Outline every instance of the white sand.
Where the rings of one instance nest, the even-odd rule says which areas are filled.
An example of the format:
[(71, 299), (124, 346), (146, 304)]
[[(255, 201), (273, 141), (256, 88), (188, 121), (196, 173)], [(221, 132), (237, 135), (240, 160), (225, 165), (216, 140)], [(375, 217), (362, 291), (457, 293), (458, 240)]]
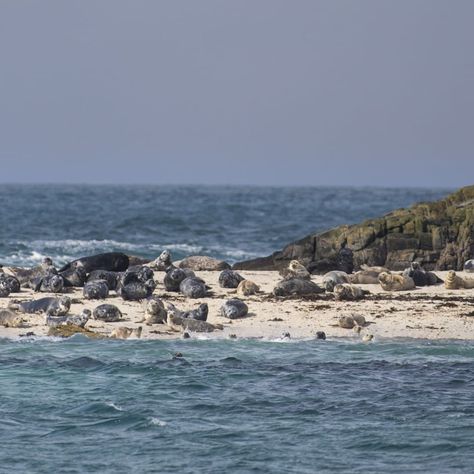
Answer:
[[(204, 336), (228, 338), (232, 333), (239, 337), (276, 338), (289, 331), (292, 338), (312, 338), (317, 331), (324, 331), (328, 338), (335, 337), (359, 338), (368, 333), (373, 334), (376, 340), (382, 338), (468, 339), (474, 340), (474, 290), (446, 290), (443, 285), (419, 288), (412, 291), (388, 293), (383, 291), (378, 285), (359, 285), (371, 293), (368, 298), (357, 302), (338, 302), (323, 294), (321, 298), (310, 301), (299, 299), (281, 299), (273, 297), (271, 293), (277, 281), (281, 279), (277, 272), (260, 271), (241, 271), (240, 275), (257, 283), (263, 292), (258, 295), (244, 298), (249, 307), (249, 317), (231, 321), (219, 316), (219, 309), (226, 299), (236, 296), (235, 290), (221, 289), (218, 284), (219, 272), (196, 272), (212, 289), (214, 296), (196, 300), (188, 299), (177, 293), (166, 293), (162, 281), (164, 273), (154, 273), (158, 283), (155, 294), (163, 297), (164, 303), (170, 302), (184, 310), (193, 309), (205, 301), (209, 306), (208, 322), (224, 324), (224, 330), (218, 330)], [(164, 324), (148, 326), (139, 323), (144, 314), (141, 303), (124, 301), (113, 293), (107, 300), (93, 301), (84, 299), (80, 288), (68, 295), (78, 301), (72, 304), (70, 314), (79, 314), (83, 308), (92, 309), (105, 302), (117, 305), (123, 313), (124, 321), (117, 323), (106, 323), (90, 320), (85, 327), (108, 335), (117, 326), (135, 327), (143, 325), (142, 339), (182, 338), (181, 333), (172, 331)], [(25, 315), (26, 325), (22, 328), (5, 328), (0, 325), (0, 337), (16, 338), (21, 334), (33, 332), (37, 335), (46, 335), (49, 328), (43, 324), (43, 315)], [(361, 313), (370, 324), (358, 335), (353, 331), (337, 327), (339, 316)], [(0, 309), (6, 308), (11, 300), (28, 300), (52, 295), (44, 293), (34, 293), (29, 289), (0, 300)], [(321, 283), (323, 277), (313, 276), (315, 283)], [(474, 278), (474, 275), (461, 272), (458, 275)], [(443, 280), (446, 272), (436, 272)]]

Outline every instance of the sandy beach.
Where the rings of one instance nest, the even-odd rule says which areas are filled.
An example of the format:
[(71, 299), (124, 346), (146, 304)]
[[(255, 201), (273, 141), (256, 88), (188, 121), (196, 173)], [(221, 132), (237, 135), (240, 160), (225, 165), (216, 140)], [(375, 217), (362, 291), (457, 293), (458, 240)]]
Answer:
[[(292, 339), (313, 338), (317, 331), (324, 331), (328, 339), (343, 337), (356, 339), (372, 333), (375, 340), (382, 338), (463, 339), (474, 340), (474, 290), (446, 290), (442, 284), (429, 287), (419, 287), (412, 291), (386, 292), (378, 285), (359, 285), (370, 293), (364, 300), (351, 302), (334, 300), (334, 296), (328, 293), (309, 298), (277, 298), (272, 295), (272, 290), (281, 277), (276, 271), (240, 271), (242, 276), (257, 283), (262, 293), (244, 298), (249, 308), (249, 316), (231, 321), (219, 315), (219, 309), (225, 300), (236, 296), (235, 290), (221, 288), (218, 283), (219, 272), (196, 272), (211, 288), (212, 296), (201, 299), (187, 299), (179, 293), (166, 292), (162, 282), (164, 273), (155, 272), (157, 287), (154, 294), (162, 297), (164, 303), (172, 303), (181, 310), (190, 310), (205, 302), (209, 305), (208, 323), (224, 325), (223, 330), (217, 330), (209, 334), (191, 333), (191, 337), (206, 338), (227, 338), (234, 334), (237, 338), (254, 338), (275, 339), (288, 332)], [(144, 313), (141, 303), (124, 301), (113, 292), (107, 300), (88, 300), (83, 298), (82, 289), (76, 289), (67, 294), (72, 298), (70, 314), (78, 314), (85, 308), (92, 310), (100, 304), (107, 302), (118, 306), (123, 314), (123, 321), (115, 323), (105, 323), (90, 319), (85, 328), (108, 336), (114, 328), (121, 326), (134, 327), (143, 326), (142, 340), (181, 338), (183, 333), (171, 330), (166, 324), (145, 325), (141, 323)], [(44, 324), (44, 315), (24, 315), (25, 325), (21, 328), (10, 328), (0, 327), (0, 337), (15, 338), (32, 332), (37, 336), (47, 336), (49, 328)], [(352, 330), (340, 328), (338, 322), (339, 317), (353, 314), (364, 315), (368, 325), (358, 334)], [(5, 309), (12, 300), (26, 300), (55, 295), (35, 292), (22, 288), (22, 292), (0, 299), (0, 309)], [(322, 276), (311, 276), (314, 282), (322, 283)], [(447, 272), (436, 272), (442, 279)], [(460, 276), (473, 276), (459, 271)]]

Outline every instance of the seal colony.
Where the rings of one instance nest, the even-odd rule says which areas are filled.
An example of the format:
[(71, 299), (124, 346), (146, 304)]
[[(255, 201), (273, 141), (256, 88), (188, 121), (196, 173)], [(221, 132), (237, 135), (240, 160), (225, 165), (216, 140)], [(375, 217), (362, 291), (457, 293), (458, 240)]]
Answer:
[(472, 261), (467, 261), (464, 272), (427, 272), (416, 261), (401, 272), (391, 272), (383, 267), (362, 266), (354, 272), (348, 267), (348, 272), (334, 269), (323, 275), (314, 275), (298, 261), (291, 261), (286, 269), (279, 271), (234, 271), (224, 262), (207, 257), (191, 257), (180, 262), (173, 262), (171, 254), (166, 251), (150, 262), (115, 252), (79, 258), (59, 268), (48, 257), (40, 265), (30, 269), (11, 267), (0, 268), (0, 337), (16, 337), (27, 334), (65, 336), (78, 333), (91, 337), (119, 339), (138, 339), (212, 337), (236, 338), (251, 337), (287, 340), (298, 338), (329, 339), (333, 337), (350, 337), (365, 342), (376, 341), (378, 337), (410, 337), (474, 339), (474, 278), (471, 272)]

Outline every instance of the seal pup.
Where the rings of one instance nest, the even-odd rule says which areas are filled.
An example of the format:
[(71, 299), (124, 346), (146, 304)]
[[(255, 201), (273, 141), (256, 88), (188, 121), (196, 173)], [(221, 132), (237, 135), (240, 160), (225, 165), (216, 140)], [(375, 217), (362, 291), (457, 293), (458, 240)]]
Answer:
[(225, 317), (229, 319), (236, 319), (241, 318), (247, 316), (248, 312), (248, 306), (240, 299), (235, 298), (226, 301), (221, 307), (220, 312), (221, 316)]
[(0, 312), (0, 325), (1, 325), (7, 328), (18, 328), (23, 326), (24, 322), (23, 318), (16, 313), (8, 309), (2, 309)]
[(234, 289), (238, 287), (238, 286), (244, 279), (240, 274), (232, 270), (228, 269), (222, 271), (219, 276), (218, 281), (220, 287), (225, 288)]
[(21, 291), (21, 286), (19, 280), (15, 277), (11, 275), (8, 275), (4, 273), (0, 273), (0, 288), (3, 288), (8, 289), (9, 293), (17, 293)]
[(94, 280), (96, 281), (85, 282), (83, 289), (83, 294), (86, 299), (106, 299), (109, 295), (109, 288), (105, 280)]
[(334, 288), (335, 299), (339, 301), (352, 301), (359, 300), (365, 297), (369, 292), (358, 287), (352, 284), (346, 283), (341, 284), (337, 284)]
[(464, 264), (464, 271), (472, 273), (474, 272), (474, 259), (469, 259), (471, 260), (467, 260)]
[(326, 273), (323, 277), (323, 283), (322, 281), (324, 287), (327, 292), (333, 292), (336, 285), (346, 283), (350, 283), (349, 275), (343, 271), (335, 270)]
[(59, 298), (53, 297), (47, 297), (19, 303), (20, 304), (12, 303), (8, 307), (23, 313), (33, 314), (36, 313), (46, 313), (55, 316), (62, 316), (68, 314), (71, 304), (71, 299), (65, 295)]
[(273, 291), (274, 296), (306, 296), (319, 294), (325, 291), (315, 283), (309, 280), (297, 278), (290, 278), (278, 282)]
[(260, 288), (257, 284), (252, 281), (248, 280), (244, 280), (239, 283), (239, 284), (237, 288), (237, 295), (245, 297), (245, 296), (249, 296), (254, 295), (260, 292)]
[(115, 328), (114, 328), (111, 333), (110, 338), (121, 339), (137, 338), (141, 338), (142, 331), (142, 327), (140, 326), (136, 328), (121, 327)]
[(80, 315), (51, 316), (50, 314), (45, 314), (45, 324), (50, 327), (57, 327), (63, 325), (74, 325), (79, 327), (84, 328), (86, 324), (91, 317), (91, 311), (88, 309), (83, 309)]
[(208, 292), (207, 288), (203, 280), (199, 278), (195, 277), (186, 277), (180, 284), (179, 289), (182, 294), (188, 298), (192, 298), (194, 299), (198, 298), (202, 298), (206, 296)]
[(116, 322), (122, 320), (122, 314), (118, 307), (114, 305), (110, 304), (103, 304), (96, 307), (93, 311), (92, 316), (93, 314), (93, 319), (102, 321), (107, 322)]
[(117, 293), (121, 296), (123, 300), (130, 301), (137, 301), (142, 300), (151, 296), (156, 288), (156, 282), (152, 279), (150, 279), (145, 282), (134, 281), (118, 288)]
[(168, 250), (164, 250), (160, 255), (160, 256), (153, 261), (146, 265), (148, 266), (152, 269), (156, 271), (166, 271), (166, 269), (172, 265), (172, 259), (171, 254)]
[(91, 272), (87, 278), (87, 282), (97, 281), (98, 280), (102, 280), (106, 281), (107, 285), (108, 285), (109, 289), (115, 291), (117, 288), (119, 281), (123, 273), (104, 270), (95, 270)]
[(310, 280), (311, 276), (305, 266), (301, 264), (298, 260), (292, 260), (288, 265), (288, 267), (283, 269), (278, 273), (286, 279), (291, 279), (296, 278), (301, 279)]
[(162, 301), (159, 297), (155, 296), (151, 296), (143, 301), (143, 306), (145, 313), (145, 317), (139, 322), (143, 322), (147, 325), (158, 324), (163, 324), (166, 320), (167, 312)]
[(444, 282), (438, 276), (432, 272), (425, 271), (421, 266), (419, 262), (412, 262), (409, 268), (405, 269), (403, 273), (404, 276), (411, 277), (414, 281), (416, 286), (428, 286), (433, 285)]
[(445, 282), (445, 288), (450, 290), (455, 289), (470, 289), (474, 288), (474, 279), (470, 278), (463, 278), (457, 275), (456, 272), (451, 270), (447, 274)]
[(83, 257), (72, 261), (63, 266), (59, 271), (60, 273), (72, 269), (76, 268), (79, 266), (83, 267), (86, 273), (90, 273), (95, 270), (103, 270), (123, 272), (129, 267), (129, 257), (123, 253), (115, 252), (109, 252), (91, 256)]
[(412, 278), (403, 275), (386, 272), (382, 272), (379, 276), (378, 279), (381, 286), (385, 291), (405, 291), (414, 289), (416, 287), (414, 282)]

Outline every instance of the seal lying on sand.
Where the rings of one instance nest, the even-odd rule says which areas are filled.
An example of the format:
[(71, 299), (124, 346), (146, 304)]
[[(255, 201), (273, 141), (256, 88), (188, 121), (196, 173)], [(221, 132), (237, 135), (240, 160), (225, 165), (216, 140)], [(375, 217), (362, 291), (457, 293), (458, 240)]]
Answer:
[(337, 284), (334, 288), (335, 299), (340, 301), (344, 300), (345, 301), (352, 301), (359, 300), (365, 297), (369, 292), (349, 283), (342, 284)]
[(181, 311), (177, 309), (172, 303), (168, 304), (168, 309), (171, 314), (175, 316), (178, 316), (185, 319), (192, 319), (200, 321), (206, 321), (208, 316), (208, 305), (205, 303), (201, 304), (197, 309), (186, 311)]
[(136, 328), (121, 327), (113, 329), (110, 335), (110, 338), (120, 339), (137, 338), (141, 338), (142, 331), (142, 327), (140, 326)]
[(87, 278), (87, 274), (83, 267), (78, 266), (78, 267), (61, 272), (59, 274), (64, 280), (64, 287), (83, 287), (84, 284)]
[(119, 281), (123, 273), (104, 270), (93, 270), (89, 275), (86, 282), (90, 282), (100, 280), (105, 280), (110, 290), (116, 290)]
[(411, 290), (415, 288), (415, 283), (412, 278), (403, 275), (386, 272), (380, 274), (378, 279), (381, 286), (385, 291), (404, 291)]
[(25, 302), (22, 302), (18, 304), (12, 303), (9, 307), (20, 312), (32, 314), (37, 313), (46, 313), (55, 316), (61, 316), (68, 313), (71, 305), (71, 298), (64, 296), (59, 298), (53, 297), (47, 297)]
[(167, 325), (174, 330), (181, 331), (202, 332), (207, 333), (212, 332), (217, 329), (223, 329), (223, 325), (215, 325), (211, 324), (206, 321), (202, 321), (188, 318), (184, 318), (178, 315), (168, 313), (167, 320)]
[(179, 292), (180, 283), (187, 278), (186, 272), (182, 269), (171, 267), (167, 269), (163, 282), (165, 287), (167, 291), (175, 292)]
[(278, 273), (286, 279), (291, 279), (296, 278), (301, 279), (305, 279), (310, 280), (311, 276), (307, 269), (300, 262), (296, 260), (292, 260), (288, 265), (288, 267), (283, 269)]
[(83, 290), (83, 294), (86, 299), (104, 299), (108, 297), (109, 293), (109, 288), (105, 280), (96, 280), (94, 281), (89, 281), (84, 284)]
[(52, 316), (48, 314), (45, 315), (45, 324), (50, 327), (56, 327), (69, 324), (77, 326), (84, 328), (86, 324), (91, 317), (91, 311), (85, 308), (80, 315)]
[(474, 279), (470, 278), (463, 278), (457, 275), (455, 271), (449, 271), (446, 277), (445, 284), (445, 288), (450, 290), (455, 289), (469, 289), (474, 288)]
[(232, 270), (227, 269), (222, 271), (220, 275), (218, 280), (220, 287), (225, 288), (235, 289), (244, 279), (240, 274)]
[(360, 315), (352, 315), (348, 316), (343, 316), (339, 318), (338, 323), (341, 328), (348, 329), (352, 329), (356, 327), (362, 328), (363, 327), (367, 324), (365, 319), (364, 316)]
[(50, 273), (38, 278), (37, 278), (32, 287), (36, 293), (37, 292), (60, 293), (63, 291), (65, 282), (62, 276), (52, 273)]
[(244, 302), (239, 299), (235, 298), (236, 299), (231, 299), (225, 302), (220, 309), (220, 315), (229, 319), (236, 319), (244, 317), (248, 314), (248, 306)]
[(123, 300), (132, 301), (138, 301), (150, 297), (153, 293), (156, 287), (156, 282), (152, 279), (150, 279), (145, 282), (134, 281), (123, 286), (120, 286), (117, 290), (117, 294), (121, 296)]
[(273, 292), (275, 296), (306, 296), (319, 294), (325, 291), (315, 283), (309, 280), (296, 278), (290, 278), (292, 279), (283, 280), (278, 283), (277, 284), (274, 289)]
[(23, 326), (24, 322), (23, 318), (16, 313), (8, 309), (2, 309), (0, 312), (0, 325), (11, 328), (18, 328)]
[(388, 268), (382, 267), (370, 267), (366, 265), (361, 265), (361, 270), (353, 274), (349, 275), (349, 282), (353, 284), (379, 284), (378, 278), (379, 274), (385, 272), (389, 272)]
[(327, 273), (323, 276), (323, 285), (327, 292), (333, 292), (336, 285), (350, 282), (349, 275), (342, 271), (334, 270), (336, 271), (331, 271)]
[(202, 298), (206, 296), (208, 292), (207, 288), (203, 280), (199, 278), (195, 277), (188, 277), (183, 280), (180, 284), (179, 288), (181, 293), (188, 298)]
[(153, 270), (156, 271), (166, 271), (166, 269), (172, 265), (172, 259), (171, 254), (168, 250), (164, 250), (157, 259), (156, 259), (148, 264), (146, 265), (149, 267)]
[(412, 262), (409, 268), (405, 269), (403, 273), (404, 276), (411, 277), (414, 281), (416, 286), (428, 286), (433, 285), (444, 282), (439, 278), (433, 272), (425, 271), (418, 262)]
[(86, 273), (90, 273), (95, 270), (104, 270), (121, 272), (127, 270), (129, 263), (129, 257), (123, 253), (113, 252), (109, 252), (80, 258), (70, 262), (63, 266), (58, 272), (64, 272), (68, 270), (76, 268), (79, 266), (83, 267)]
[(154, 278), (154, 273), (152, 269), (146, 266), (135, 266), (129, 268), (122, 276), (120, 280), (121, 286), (125, 286), (130, 283), (137, 282), (145, 283), (149, 280)]
[(15, 277), (11, 275), (8, 275), (4, 273), (0, 273), (0, 288), (7, 289), (9, 293), (15, 293), (20, 292), (21, 289), (19, 280)]
[(474, 273), (474, 259), (470, 259), (472, 260), (467, 260), (464, 265), (464, 271), (472, 273), (473, 271)]
[(150, 296), (149, 298), (145, 299), (143, 303), (143, 307), (145, 311), (145, 318), (141, 321), (148, 325), (164, 323), (166, 320), (167, 312), (162, 301), (159, 297), (155, 296)]
[(257, 284), (252, 281), (248, 280), (244, 280), (239, 283), (239, 285), (237, 288), (237, 294), (240, 296), (248, 296), (256, 294), (260, 292), (260, 288)]
[(93, 318), (96, 320), (100, 320), (106, 322), (116, 322), (122, 320), (122, 314), (118, 307), (114, 305), (110, 304), (103, 304), (96, 307), (93, 311)]
[(5, 267), (4, 269), (5, 273), (16, 277), (19, 281), (22, 286), (26, 285), (29, 286), (29, 282), (34, 279), (42, 276), (52, 269), (55, 270), (51, 258), (47, 257), (42, 261), (41, 265), (31, 268), (11, 267)]

